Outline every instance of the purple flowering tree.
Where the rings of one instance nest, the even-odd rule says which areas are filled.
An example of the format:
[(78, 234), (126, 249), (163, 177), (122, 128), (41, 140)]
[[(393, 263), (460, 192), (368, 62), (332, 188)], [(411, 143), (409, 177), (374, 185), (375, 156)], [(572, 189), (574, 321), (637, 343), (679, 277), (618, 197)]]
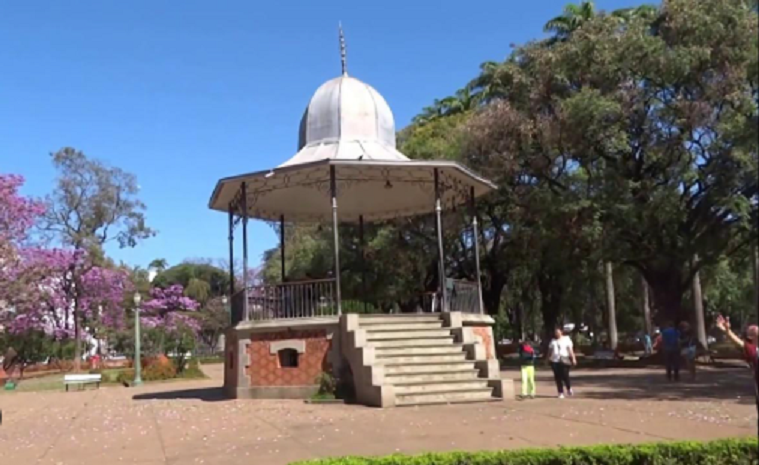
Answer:
[[(23, 184), (23, 177), (12, 175), (0, 175), (0, 298), (5, 304), (0, 311), (0, 324), (14, 335), (41, 333), (56, 339), (70, 338), (74, 336), (74, 309), (77, 305), (83, 314), (81, 319), (90, 330), (90, 336), (97, 337), (106, 329), (119, 329), (124, 323), (124, 295), (132, 289), (127, 272), (92, 265), (85, 252), (69, 249), (45, 248), (31, 243), (30, 230), (44, 213), (44, 203), (19, 195), (19, 189)], [(77, 280), (74, 271), (78, 269), (87, 270)]]
[(141, 325), (148, 329), (148, 336), (156, 342), (156, 351), (174, 356), (177, 370), (182, 371), (185, 366), (185, 354), (195, 349), (198, 335), (201, 329), (201, 322), (198, 313), (199, 303), (193, 299), (184, 295), (184, 288), (180, 285), (173, 285), (166, 288), (151, 288), (151, 299), (142, 305)]
[(194, 313), (199, 307), (199, 303), (184, 295), (184, 288), (180, 285), (173, 285), (164, 289), (155, 287), (151, 291), (151, 299), (142, 305), (143, 314), (140, 321), (146, 328), (160, 328), (170, 331), (176, 330), (180, 325), (196, 332), (200, 330), (198, 318)]

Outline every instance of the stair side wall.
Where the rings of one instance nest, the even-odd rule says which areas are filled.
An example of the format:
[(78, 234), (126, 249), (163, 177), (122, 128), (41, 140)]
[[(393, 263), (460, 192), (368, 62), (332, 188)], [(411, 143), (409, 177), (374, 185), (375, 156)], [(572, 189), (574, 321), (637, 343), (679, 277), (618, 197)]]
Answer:
[(457, 312), (451, 312), (443, 315), (444, 321), (444, 326), (452, 329), (456, 342), (462, 343), (467, 354), (467, 359), (475, 361), (475, 366), (479, 371), (479, 377), (488, 379), (488, 385), (494, 389), (493, 394), (495, 398), (510, 399), (514, 397), (513, 379), (501, 379), (500, 366), (497, 356), (493, 331), (495, 321), (490, 315), (472, 314)]
[(374, 348), (366, 345), (366, 331), (359, 328), (359, 314), (346, 314), (341, 316), (340, 325), (340, 338), (343, 342), (342, 347), (342, 358), (349, 364), (353, 377), (353, 386), (357, 402), (364, 405), (376, 407), (395, 407), (395, 395), (391, 385), (384, 385), (384, 378), (383, 367), (374, 365), (376, 358)]

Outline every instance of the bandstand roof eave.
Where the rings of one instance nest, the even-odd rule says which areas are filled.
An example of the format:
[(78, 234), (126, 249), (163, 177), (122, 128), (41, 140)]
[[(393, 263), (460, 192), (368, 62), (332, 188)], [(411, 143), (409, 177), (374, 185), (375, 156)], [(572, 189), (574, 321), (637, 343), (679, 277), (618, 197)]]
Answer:
[(491, 181), (458, 162), (446, 160), (419, 160), (397, 161), (365, 160), (353, 160), (326, 159), (318, 161), (247, 173), (219, 179), (210, 197), (208, 207), (213, 210), (224, 212), (228, 212), (228, 204), (219, 201), (219, 197), (222, 190), (226, 185), (232, 185), (236, 191), (240, 186), (246, 180), (270, 176), (323, 166), (375, 166), (421, 168), (445, 168), (454, 169), (460, 172), (484, 189), (482, 191), (496, 190), (497, 186)]

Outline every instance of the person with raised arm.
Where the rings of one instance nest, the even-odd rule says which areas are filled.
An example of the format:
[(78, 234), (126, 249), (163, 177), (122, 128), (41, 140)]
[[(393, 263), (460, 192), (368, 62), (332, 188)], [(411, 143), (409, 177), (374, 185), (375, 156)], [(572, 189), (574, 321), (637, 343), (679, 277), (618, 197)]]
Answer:
[(731, 331), (730, 321), (719, 314), (716, 321), (716, 326), (726, 334), (727, 338), (737, 346), (742, 349), (742, 355), (744, 359), (749, 365), (752, 370), (754, 375), (755, 387), (759, 394), (759, 361), (757, 351), (757, 344), (759, 341), (759, 326), (752, 325), (747, 328), (745, 340)]

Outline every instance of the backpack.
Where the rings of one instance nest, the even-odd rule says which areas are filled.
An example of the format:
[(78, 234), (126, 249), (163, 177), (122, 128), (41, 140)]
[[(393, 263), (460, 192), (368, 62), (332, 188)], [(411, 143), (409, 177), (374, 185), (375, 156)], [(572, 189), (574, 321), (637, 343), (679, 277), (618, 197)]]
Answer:
[(531, 360), (535, 358), (535, 353), (534, 349), (531, 345), (527, 343), (523, 343), (520, 347), (520, 355), (522, 359), (527, 360)]

